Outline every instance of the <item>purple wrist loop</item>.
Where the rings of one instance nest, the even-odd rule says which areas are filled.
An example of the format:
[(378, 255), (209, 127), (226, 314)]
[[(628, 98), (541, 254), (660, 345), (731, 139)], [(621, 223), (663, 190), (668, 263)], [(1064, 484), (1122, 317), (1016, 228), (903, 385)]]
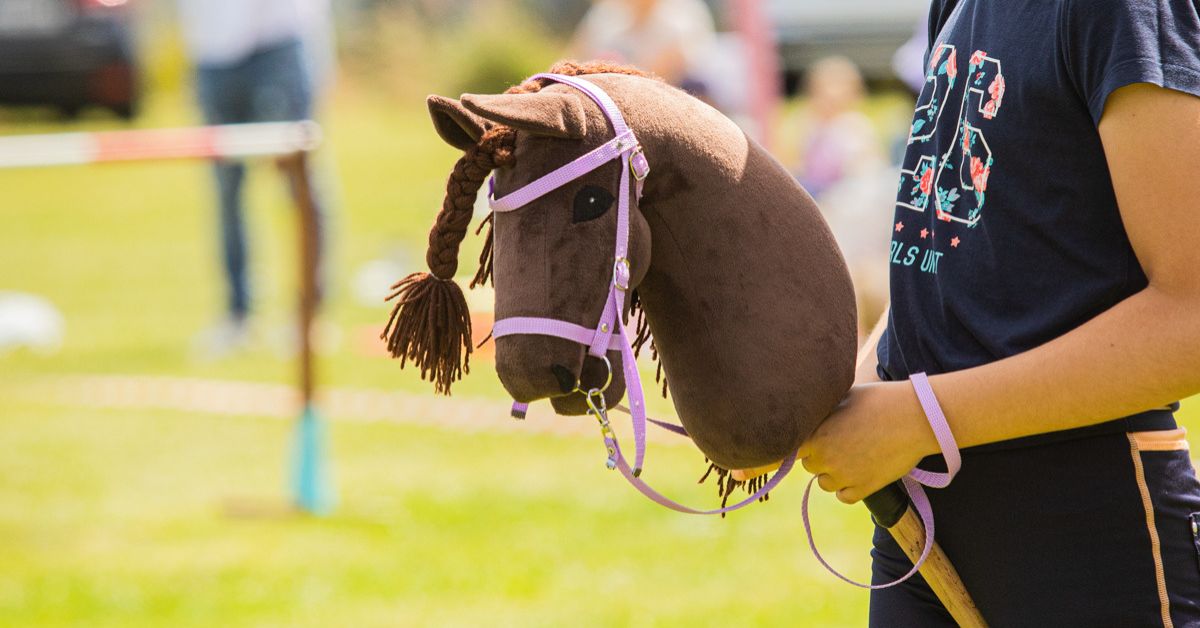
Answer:
[(908, 573), (891, 582), (877, 585), (859, 583), (850, 579), (833, 568), (818, 551), (812, 532), (809, 517), (809, 499), (816, 477), (811, 478), (805, 490), (802, 500), (802, 520), (810, 548), (819, 563), (828, 571), (838, 578), (857, 587), (874, 590), (888, 588), (904, 582), (920, 571), (934, 545), (935, 528), (932, 508), (923, 487), (942, 488), (948, 486), (961, 468), (961, 456), (947, 422), (925, 373), (921, 372), (909, 377), (947, 463), (948, 473), (939, 473), (913, 468), (901, 481), (925, 529), (925, 540), (921, 554)]
[(961, 456), (957, 445), (944, 414), (924, 372), (918, 372), (909, 377), (927, 419), (933, 431), (947, 466), (947, 472), (943, 473), (927, 471), (916, 467), (909, 473), (909, 477), (930, 488), (946, 488), (961, 469)]

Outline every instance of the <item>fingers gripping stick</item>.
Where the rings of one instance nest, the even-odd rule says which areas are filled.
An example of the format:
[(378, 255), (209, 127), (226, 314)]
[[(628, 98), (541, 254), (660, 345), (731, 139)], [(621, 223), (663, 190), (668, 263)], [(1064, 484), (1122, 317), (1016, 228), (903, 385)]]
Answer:
[(893, 582), (877, 585), (859, 583), (848, 578), (833, 569), (817, 550), (810, 526), (808, 507), (814, 477), (806, 487), (802, 503), (802, 518), (810, 547), (819, 563), (841, 580), (859, 587), (875, 590), (898, 585), (920, 572), (958, 623), (963, 626), (986, 626), (950, 563), (933, 540), (935, 530), (932, 509), (923, 487), (943, 488), (949, 485), (961, 467), (961, 455), (947, 422), (925, 373), (916, 373), (909, 378), (937, 440), (947, 465), (947, 472), (941, 473), (915, 468), (901, 480), (864, 499), (877, 523), (890, 531), (915, 565), (910, 571)]

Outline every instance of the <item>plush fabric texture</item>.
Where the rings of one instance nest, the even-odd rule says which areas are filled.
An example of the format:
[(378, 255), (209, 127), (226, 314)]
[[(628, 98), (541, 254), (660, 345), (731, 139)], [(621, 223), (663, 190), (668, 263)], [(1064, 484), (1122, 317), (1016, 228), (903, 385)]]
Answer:
[(465, 151), (476, 144), (487, 129), (490, 123), (466, 109), (459, 101), (431, 94), (426, 101), (435, 129), (443, 140), (452, 146)]
[(464, 94), (461, 102), (470, 110), (487, 119), (537, 135), (562, 138), (579, 139), (585, 136), (587, 120), (582, 99), (576, 94), (567, 94), (547, 91), (528, 94), (476, 95)]
[[(644, 147), (651, 169), (640, 205), (631, 215), (631, 256), (633, 279), (665, 370), (679, 417), (699, 448), (716, 464), (726, 469), (760, 466), (783, 459), (830, 413), (852, 384), (857, 333), (856, 310), (849, 273), (830, 232), (812, 199), (775, 159), (720, 113), (683, 92), (654, 79), (614, 74), (587, 75), (613, 97)], [(580, 189), (594, 185), (617, 194), (620, 171), (615, 161), (517, 210), (494, 216), (494, 275), (497, 319), (518, 316), (552, 317), (591, 327), (600, 317), (611, 276), (616, 206), (594, 220), (572, 223), (573, 202)], [(537, 93), (463, 97), (462, 105), (478, 118), (517, 129), (513, 165), (496, 170), (496, 196), (509, 193), (610, 139), (613, 133), (599, 108), (574, 88), (553, 83)], [(605, 367), (581, 346), (559, 338), (525, 335), (497, 339), (496, 365), (502, 383), (518, 401), (551, 398), (557, 412), (576, 415), (586, 411), (581, 394), (563, 397), (555, 364), (580, 374), (584, 388), (601, 383)], [(624, 395), (619, 353), (613, 352), (614, 383), (605, 396), (611, 406)]]

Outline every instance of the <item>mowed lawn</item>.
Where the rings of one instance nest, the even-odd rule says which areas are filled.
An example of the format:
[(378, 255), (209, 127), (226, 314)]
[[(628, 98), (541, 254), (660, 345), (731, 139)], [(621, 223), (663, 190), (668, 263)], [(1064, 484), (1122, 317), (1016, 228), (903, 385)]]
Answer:
[[(20, 352), (0, 358), (0, 625), (197, 626), (596, 625), (754, 625), (851, 626), (865, 623), (867, 594), (827, 575), (809, 554), (800, 521), (801, 472), (761, 504), (723, 520), (679, 515), (650, 504), (605, 468), (596, 438), (349, 421), (333, 415), (331, 439), (340, 504), (334, 515), (321, 519), (276, 514), (286, 495), (290, 424), (277, 418), (151, 410), (88, 409), (69, 395), (30, 400), (25, 387), (59, 375), (131, 374), (277, 382), (293, 381), (294, 363), (268, 340), (238, 359), (198, 363), (188, 355), (193, 334), (215, 320), (222, 299), (214, 261), (212, 194), (206, 169), (200, 164), (170, 163), (0, 172), (0, 289), (36, 293), (54, 302), (67, 317), (66, 343), (53, 357)], [(350, 287), (361, 264), (399, 249), (416, 263), (455, 153), (439, 143), (420, 107), (345, 88), (330, 107), (328, 163), (338, 172), (333, 288), (327, 317), (342, 339), (322, 360), (321, 381), (330, 386), (428, 392), (429, 386), (370, 350), (366, 339), (386, 318), (385, 306), (358, 304)], [(255, 167), (250, 199), (261, 335), (267, 338), (292, 324), (295, 224), (285, 195), (267, 163)], [(821, 494), (812, 514), (827, 557), (850, 574), (867, 578), (870, 526), (865, 508), (844, 506)], [(699, 452), (684, 444), (653, 444), (647, 477), (690, 503), (716, 505), (715, 489), (693, 484), (705, 465)], [(505, 400), (487, 361), (479, 360), (457, 395), (495, 399), (496, 412), (479, 423), (505, 421)], [(194, 121), (184, 96), (158, 96), (139, 125), (180, 125)], [(110, 126), (104, 119), (64, 125), (24, 117), (0, 119), (0, 134)], [(231, 516), (230, 501), (263, 503), (262, 516)]]
[[(340, 505), (324, 519), (270, 515), (286, 498), (290, 424), (278, 418), (89, 408), (62, 394), (32, 401), (24, 388), (60, 375), (135, 374), (287, 383), (293, 380), (295, 364), (269, 340), (292, 324), (295, 225), (285, 192), (268, 163), (256, 166), (250, 192), (261, 344), (237, 359), (198, 363), (189, 354), (193, 335), (216, 318), (222, 298), (215, 267), (209, 171), (201, 164), (180, 163), (1, 171), (0, 289), (35, 293), (52, 301), (67, 317), (66, 345), (53, 357), (17, 352), (0, 360), (0, 625), (675, 625), (782, 624), (839, 626), (863, 623), (867, 595), (824, 574), (807, 552), (799, 517), (800, 475), (774, 493), (771, 501), (725, 519), (681, 516), (652, 505), (603, 467), (603, 449), (592, 435), (554, 436), (331, 420), (332, 448)], [(429, 392), (429, 385), (365, 349), (365, 335), (383, 325), (385, 305), (360, 305), (352, 296), (352, 280), (362, 264), (400, 249), (416, 263), (455, 154), (435, 137), (420, 102), (401, 104), (346, 88), (334, 101), (326, 123), (338, 186), (335, 281), (327, 317), (341, 333), (338, 348), (322, 357), (320, 379), (328, 386)], [(847, 508), (822, 496), (814, 514), (829, 555), (851, 573), (867, 574), (870, 525), (864, 508)], [(680, 498), (715, 507), (715, 487), (694, 484), (706, 465), (698, 451), (685, 444), (652, 444), (647, 476)], [(494, 399), (495, 412), (479, 424), (506, 422), (506, 404), (489, 362), (479, 359), (457, 396)], [(0, 120), (0, 133), (51, 132), (113, 126), (102, 118), (68, 125), (25, 114)], [(175, 126), (195, 121), (184, 96), (158, 96), (139, 125)], [(229, 502), (262, 502), (266, 517), (230, 516)], [(473, 240), (462, 259), (474, 259)]]

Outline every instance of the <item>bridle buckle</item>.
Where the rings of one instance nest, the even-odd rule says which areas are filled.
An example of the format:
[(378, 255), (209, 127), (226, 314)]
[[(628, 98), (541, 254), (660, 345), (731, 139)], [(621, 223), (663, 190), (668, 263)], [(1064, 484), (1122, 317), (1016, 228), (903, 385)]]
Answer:
[(614, 262), (613, 271), (613, 286), (618, 290), (624, 292), (628, 292), (631, 271), (629, 259), (622, 257), (617, 257)]
[(629, 156), (629, 163), (632, 174), (636, 181), (641, 182), (647, 178), (650, 172), (650, 168), (648, 160), (646, 159), (642, 145), (639, 143), (636, 148)]

